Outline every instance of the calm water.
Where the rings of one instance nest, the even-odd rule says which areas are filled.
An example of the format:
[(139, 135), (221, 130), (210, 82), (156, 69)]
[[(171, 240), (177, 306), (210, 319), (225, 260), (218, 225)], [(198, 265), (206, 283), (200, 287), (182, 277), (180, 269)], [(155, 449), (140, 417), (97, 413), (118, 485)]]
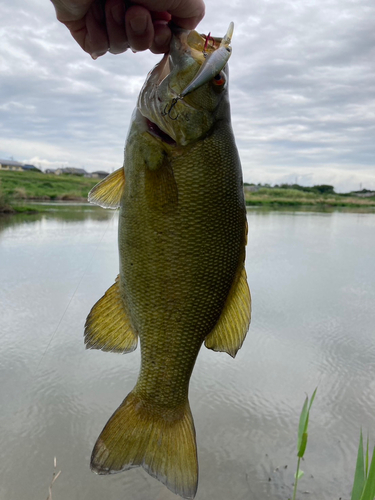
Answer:
[[(253, 321), (246, 341), (236, 359), (202, 348), (191, 381), (190, 400), (196, 426), (200, 472), (197, 500), (287, 499), (291, 493), (296, 460), (295, 444), (299, 413), (305, 397), (318, 385), (318, 393), (311, 413), (309, 442), (302, 468), (305, 472), (300, 491), (309, 491), (311, 500), (349, 499), (360, 426), (375, 439), (375, 214), (292, 212), (265, 212), (253, 210), (248, 213), (249, 233), (247, 268), (253, 299)], [(109, 477), (95, 476), (88, 467), (93, 444), (106, 421), (135, 383), (140, 363), (139, 349), (132, 354), (120, 355), (85, 350), (82, 338), (85, 317), (94, 303), (113, 282), (118, 271), (117, 242), (117, 215), (100, 209), (64, 208), (44, 215), (0, 218), (0, 500), (42, 500), (46, 498), (53, 471), (53, 458), (57, 456), (57, 470), (63, 471), (53, 487), (53, 500), (169, 500), (178, 498), (139, 468)]]

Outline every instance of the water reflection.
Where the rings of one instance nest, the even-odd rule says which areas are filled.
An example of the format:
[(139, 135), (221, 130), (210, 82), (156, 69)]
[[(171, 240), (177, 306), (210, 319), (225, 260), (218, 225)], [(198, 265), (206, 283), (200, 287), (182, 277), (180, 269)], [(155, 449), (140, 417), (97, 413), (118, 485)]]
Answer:
[[(197, 431), (200, 477), (197, 499), (287, 499), (291, 493), (295, 463), (295, 447), (298, 418), (304, 395), (320, 385), (311, 416), (309, 441), (301, 489), (310, 491), (310, 499), (349, 498), (360, 425), (375, 437), (374, 399), (375, 323), (375, 265), (372, 253), (375, 243), (375, 214), (276, 211), (252, 210), (248, 212), (249, 240), (246, 265), (253, 297), (253, 320), (247, 340), (234, 361), (227, 355), (202, 349), (192, 379), (190, 397)], [(118, 270), (117, 243), (117, 214), (92, 207), (68, 207), (54, 212), (0, 218), (0, 336), (2, 348), (0, 352), (0, 450), (0, 498), (46, 498), (55, 455), (62, 473), (54, 487), (54, 497), (71, 500), (117, 498), (170, 500), (177, 497), (140, 469), (109, 477), (94, 476), (89, 469), (89, 459), (94, 441), (108, 417), (134, 385), (139, 367), (139, 350), (125, 356), (84, 350), (82, 335), (85, 318), (92, 305), (113, 282)]]

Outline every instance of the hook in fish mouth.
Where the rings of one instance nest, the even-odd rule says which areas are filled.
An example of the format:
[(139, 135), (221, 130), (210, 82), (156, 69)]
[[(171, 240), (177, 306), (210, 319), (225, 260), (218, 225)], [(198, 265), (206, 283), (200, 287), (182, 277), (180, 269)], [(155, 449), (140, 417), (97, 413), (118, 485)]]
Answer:
[(162, 113), (161, 112), (162, 116), (168, 116), (171, 120), (175, 120), (178, 118), (179, 114), (177, 113), (175, 117), (173, 117), (171, 116), (171, 112), (172, 110), (179, 100), (180, 100), (184, 98), (180, 95), (176, 96), (178, 97), (173, 98), (169, 107), (168, 111), (167, 112), (168, 103), (166, 104)]
[(171, 112), (178, 101), (183, 99), (187, 95), (202, 86), (220, 73), (227, 63), (231, 55), (232, 51), (230, 45), (234, 28), (234, 23), (231, 22), (225, 35), (221, 40), (219, 47), (209, 54), (206, 52), (210, 34), (205, 37), (206, 41), (205, 41), (202, 53), (204, 58), (204, 61), (197, 73), (193, 79), (171, 102), (168, 110), (168, 103), (164, 108), (161, 116), (167, 116), (172, 120), (176, 120), (180, 114), (177, 113), (175, 117), (171, 117)]

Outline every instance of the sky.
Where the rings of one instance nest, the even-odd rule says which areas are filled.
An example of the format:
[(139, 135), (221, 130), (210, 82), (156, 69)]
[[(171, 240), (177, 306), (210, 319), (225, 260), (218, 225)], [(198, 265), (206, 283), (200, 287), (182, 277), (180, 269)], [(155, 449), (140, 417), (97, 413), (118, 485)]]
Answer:
[[(230, 62), (230, 96), (233, 127), (241, 159), (245, 182), (276, 184), (296, 182), (301, 185), (332, 184), (338, 192), (375, 188), (375, 1), (369, 0), (206, 0), (206, 16), (197, 28), (198, 32), (223, 37), (231, 20), (236, 24), (232, 41), (233, 52)], [(83, 168), (90, 172), (97, 170), (113, 171), (122, 165), (125, 139), (138, 94), (147, 74), (162, 57), (146, 52), (134, 54), (128, 51), (120, 55), (107, 54), (95, 61), (78, 46), (64, 26), (56, 20), (53, 5), (47, 0), (0, 0), (0, 158), (33, 164), (43, 169), (65, 166)]]

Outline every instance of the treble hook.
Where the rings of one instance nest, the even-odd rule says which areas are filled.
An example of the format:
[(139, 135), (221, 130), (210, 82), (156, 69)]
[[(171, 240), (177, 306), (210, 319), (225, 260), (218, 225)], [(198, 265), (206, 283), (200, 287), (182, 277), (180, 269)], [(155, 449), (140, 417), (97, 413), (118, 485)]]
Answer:
[(207, 53), (206, 51), (207, 49), (210, 38), (211, 33), (210, 31), (206, 37), (205, 44), (203, 50), (203, 56), (206, 58), (208, 54)]
[(179, 114), (177, 112), (177, 114), (174, 118), (171, 116), (171, 112), (177, 102), (183, 98), (182, 96), (178, 95), (178, 96), (172, 99), (168, 112), (167, 109), (168, 105), (167, 103), (163, 111), (162, 116), (164, 116), (168, 115), (168, 116), (171, 120), (175, 120), (178, 118)]

